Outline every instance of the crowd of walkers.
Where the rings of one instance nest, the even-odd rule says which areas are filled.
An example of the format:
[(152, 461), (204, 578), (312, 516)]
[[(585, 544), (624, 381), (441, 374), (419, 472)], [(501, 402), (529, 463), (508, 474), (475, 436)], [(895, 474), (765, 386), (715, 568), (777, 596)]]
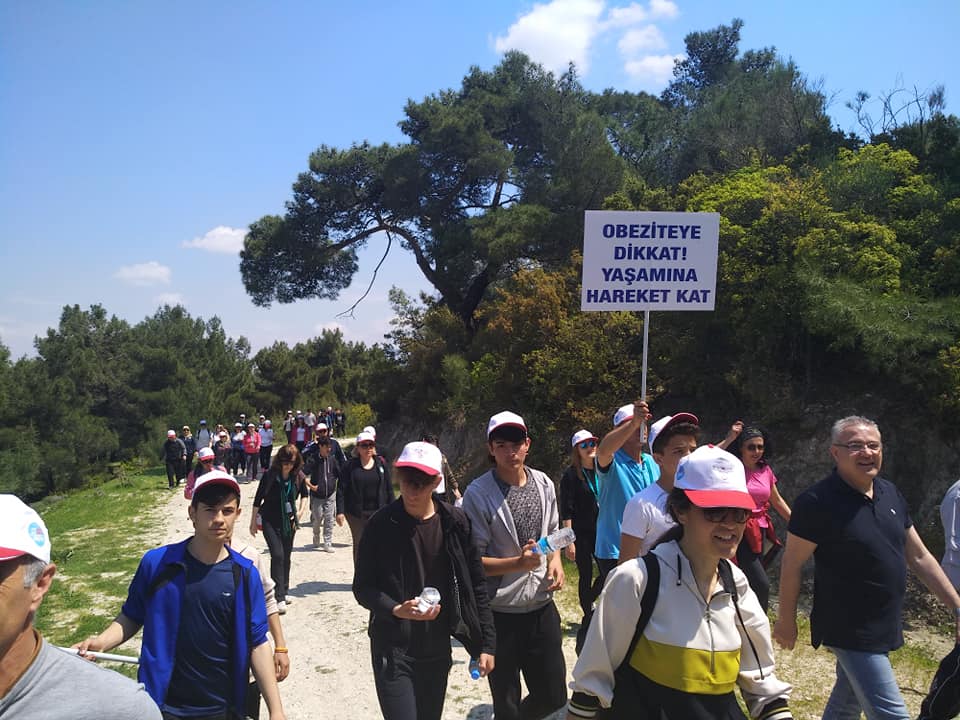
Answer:
[[(812, 641), (836, 657), (836, 679), (822, 718), (909, 718), (887, 654), (902, 645), (902, 611), (908, 567), (956, 616), (960, 642), (960, 595), (918, 537), (902, 494), (880, 474), (883, 445), (877, 424), (857, 415), (838, 420), (829, 431), (833, 472), (787, 504), (770, 465), (771, 441), (764, 429), (737, 420), (717, 444), (703, 444), (698, 416), (684, 411), (654, 419), (643, 401), (617, 408), (609, 432), (575, 431), (570, 440), (570, 464), (558, 483), (526, 462), (533, 441), (523, 417), (509, 410), (492, 415), (485, 430), (489, 469), (461, 488), (433, 435), (406, 444), (392, 463), (378, 453), (375, 427), (361, 430), (348, 457), (330, 430), (343, 433), (342, 414), (287, 413), (284, 443), (275, 451), (270, 420), (236, 422), (234, 436), (201, 420), (199, 433), (169, 431), (163, 452), (171, 488), (183, 481), (195, 532), (188, 540), (149, 551), (142, 559), (119, 615), (104, 631), (76, 645), (81, 655), (108, 651), (143, 628), (139, 680), (166, 720), (257, 718), (261, 695), (272, 720), (285, 717), (278, 684), (291, 669), (279, 616), (286, 613), (294, 536), (309, 506), (315, 549), (332, 552), (332, 523), (348, 524), (353, 541), (354, 597), (368, 612), (373, 679), (383, 717), (389, 720), (440, 720), (451, 666), (451, 636), (469, 652), (473, 677), (487, 677), (497, 720), (542, 719), (566, 707), (567, 720), (592, 717), (688, 720), (749, 717), (788, 720), (791, 686), (776, 668), (773, 646), (795, 647), (801, 566), (814, 557)], [(0, 637), (0, 652), (16, 643), (14, 682), (0, 698), (0, 718), (12, 707), (19, 717), (61, 717), (38, 712), (47, 666), (63, 677), (80, 677), (86, 693), (111, 692), (97, 707), (96, 717), (158, 717), (137, 686), (64, 664), (31, 627), (33, 616), (54, 572), (42, 519), (14, 498), (0, 497), (0, 568), (24, 594), (24, 626), (14, 638)], [(555, 594), (566, 582), (561, 553), (577, 565), (581, 620), (576, 642), (577, 661), (568, 675)], [(922, 720), (952, 717), (960, 708), (959, 675), (947, 657), (923, 705)], [(251, 535), (263, 533), (270, 555), (269, 574), (261, 570), (257, 551), (231, 546), (234, 525), (241, 512), (241, 485), (259, 479), (248, 520)], [(780, 607), (773, 630), (768, 619), (768, 566), (782, 554)], [(786, 544), (777, 535), (771, 509), (787, 523)], [(24, 559), (22, 572), (11, 576), (6, 565)], [(73, 709), (62, 717), (87, 717)]]

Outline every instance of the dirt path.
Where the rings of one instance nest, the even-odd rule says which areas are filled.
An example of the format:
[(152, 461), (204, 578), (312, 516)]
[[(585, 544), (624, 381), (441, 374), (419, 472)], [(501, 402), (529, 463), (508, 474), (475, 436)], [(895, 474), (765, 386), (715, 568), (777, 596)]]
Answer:
[[(366, 631), (368, 612), (357, 604), (351, 592), (353, 573), (351, 536), (347, 527), (335, 528), (332, 555), (312, 548), (312, 531), (308, 526), (298, 531), (293, 549), (290, 596), (293, 600), (282, 620), (291, 662), (291, 674), (281, 685), (281, 694), (288, 717), (297, 720), (333, 715), (342, 720), (372, 720), (380, 716), (370, 665), (369, 643)], [(470, 680), (468, 669), (469, 658), (465, 650), (453, 641), (453, 666), (450, 673), (443, 718), (447, 720), (485, 720), (493, 715), (487, 680)], [(187, 515), (187, 503), (179, 492), (169, 500), (161, 543), (180, 542), (194, 532)], [(269, 573), (269, 556), (261, 533), (252, 539), (247, 529), (257, 483), (241, 485), (241, 517), (235, 529), (235, 544), (250, 543), (261, 549), (264, 571)], [(575, 661), (572, 638), (567, 638), (565, 644), (568, 674)]]

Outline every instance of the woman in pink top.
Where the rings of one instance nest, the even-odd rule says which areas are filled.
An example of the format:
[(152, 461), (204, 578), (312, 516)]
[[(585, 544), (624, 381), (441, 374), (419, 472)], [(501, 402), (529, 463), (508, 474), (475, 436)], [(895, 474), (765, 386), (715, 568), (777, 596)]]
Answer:
[(246, 459), (247, 482), (257, 479), (259, 464), (259, 453), (261, 445), (261, 438), (254, 423), (248, 423), (245, 434), (243, 438), (243, 448)]
[(772, 526), (768, 510), (772, 507), (785, 521), (789, 522), (791, 510), (776, 488), (777, 479), (766, 460), (770, 448), (765, 431), (756, 427), (745, 427), (736, 439), (730, 444), (728, 451), (740, 458), (745, 468), (747, 489), (757, 506), (748, 521), (736, 555), (737, 563), (747, 577), (764, 610), (768, 610), (769, 592), (769, 579), (766, 574), (763, 544), (765, 538), (779, 546), (779, 542)]

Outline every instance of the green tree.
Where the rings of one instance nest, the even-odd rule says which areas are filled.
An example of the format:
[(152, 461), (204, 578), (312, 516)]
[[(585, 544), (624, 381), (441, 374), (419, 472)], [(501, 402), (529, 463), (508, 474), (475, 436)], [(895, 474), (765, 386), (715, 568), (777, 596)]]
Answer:
[(622, 165), (607, 139), (604, 123), (589, 107), (588, 97), (571, 69), (558, 78), (518, 53), (509, 53), (492, 72), (472, 68), (458, 91), (448, 90), (407, 105), (400, 127), (410, 141), (395, 146), (358, 144), (344, 150), (323, 146), (310, 156), (309, 171), (300, 175), (284, 217), (266, 216), (252, 225), (240, 258), (244, 284), (255, 303), (290, 302), (303, 297), (335, 297), (357, 271), (356, 250), (375, 238), (390, 250), (394, 241), (413, 254), (423, 275), (437, 291), (440, 300), (469, 330), (476, 330), (476, 311), (490, 286), (525, 262), (562, 263), (580, 240), (583, 210), (598, 204), (621, 183)]

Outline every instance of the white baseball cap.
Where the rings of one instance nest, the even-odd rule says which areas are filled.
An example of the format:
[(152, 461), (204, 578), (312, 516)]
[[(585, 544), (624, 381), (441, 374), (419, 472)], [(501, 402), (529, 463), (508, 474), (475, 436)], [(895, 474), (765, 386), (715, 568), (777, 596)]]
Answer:
[(581, 429), (574, 434), (571, 439), (571, 446), (574, 447), (579, 443), (590, 439), (597, 440), (599, 439), (589, 431), (585, 429)]
[(0, 499), (0, 562), (28, 555), (48, 563), (50, 562), (51, 547), (48, 531), (43, 521), (37, 513), (16, 496), (11, 494), (1, 494)]
[(442, 474), (442, 454), (438, 447), (426, 442), (419, 441), (406, 444), (395, 463), (395, 467), (411, 467), (433, 476)]
[(633, 419), (635, 406), (632, 402), (619, 408), (614, 415), (613, 422), (615, 427), (620, 425), (625, 422)]
[(356, 444), (358, 445), (362, 442), (368, 441), (369, 442), (376, 442), (375, 435), (367, 431), (361, 431), (358, 435), (356, 439)]
[(527, 428), (522, 417), (517, 414), (510, 411), (503, 411), (494, 415), (489, 419), (487, 433), (487, 438), (496, 430), (502, 427), (516, 427), (522, 429), (524, 433), (527, 433)]
[(229, 487), (240, 495), (240, 487), (236, 479), (231, 474), (217, 470), (213, 470), (205, 473), (197, 478), (194, 486), (194, 498), (200, 488), (206, 485), (211, 485), (215, 484), (222, 485)]
[(167, 437), (169, 438), (176, 437), (176, 431), (171, 429), (167, 431)]
[(208, 459), (215, 459), (215, 452), (211, 448), (207, 447), (202, 447), (198, 452), (198, 458), (202, 461)]
[(679, 423), (688, 423), (699, 426), (699, 420), (695, 415), (685, 412), (681, 412), (674, 415), (668, 415), (661, 418), (651, 425), (648, 437), (648, 441), (649, 445), (652, 449), (658, 435), (669, 426)]
[(756, 504), (747, 490), (744, 468), (740, 460), (733, 455), (713, 445), (706, 445), (697, 448), (694, 452), (680, 460), (675, 477), (674, 487), (683, 490), (691, 502), (699, 507), (732, 507), (752, 510), (756, 509)]
[(329, 430), (328, 426), (324, 423), (318, 423), (316, 427), (317, 430)]
[(367, 425), (361, 431), (372, 435), (375, 440), (376, 437), (376, 430), (374, 426)]

